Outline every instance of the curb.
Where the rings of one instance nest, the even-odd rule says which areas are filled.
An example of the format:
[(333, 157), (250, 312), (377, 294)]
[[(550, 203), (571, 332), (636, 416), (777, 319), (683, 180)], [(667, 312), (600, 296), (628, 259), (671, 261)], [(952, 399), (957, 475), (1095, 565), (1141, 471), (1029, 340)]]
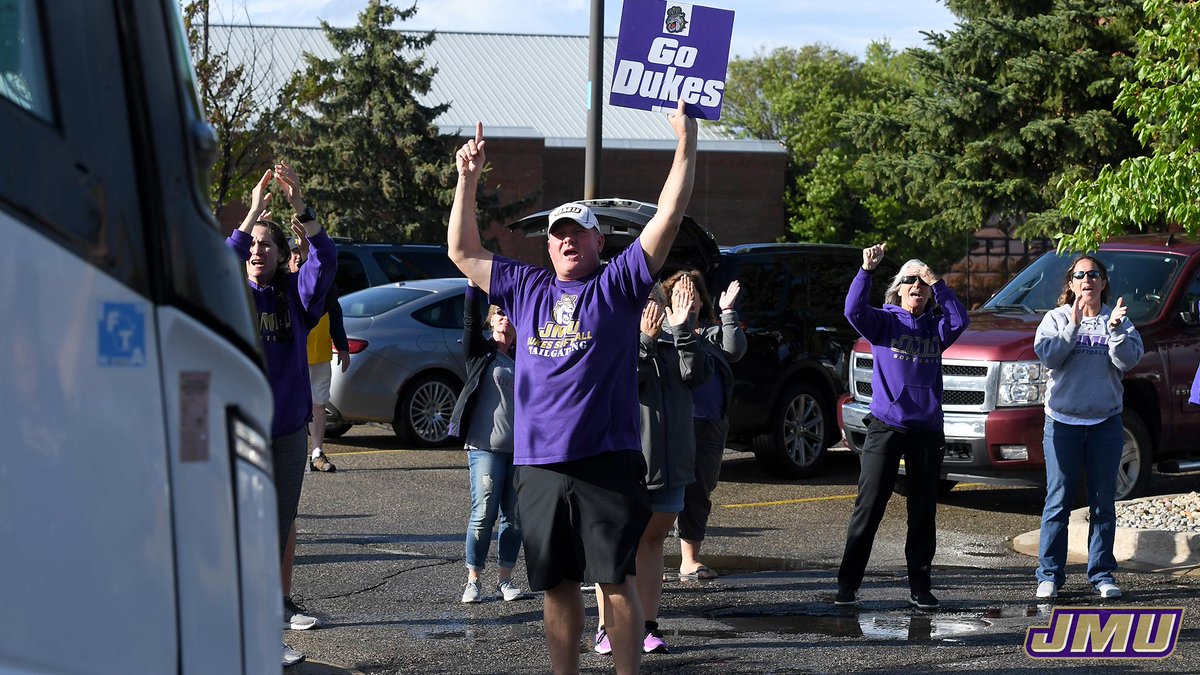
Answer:
[[(1200, 534), (1163, 530), (1117, 527), (1114, 542), (1114, 556), (1118, 562), (1135, 569), (1157, 572), (1173, 572), (1189, 576), (1200, 576)], [(1071, 511), (1068, 527), (1068, 562), (1086, 562), (1088, 555), (1088, 535), (1089, 531), (1088, 508), (1085, 506)], [(1040, 530), (1035, 530), (1015, 536), (1012, 541), (1014, 551), (1037, 558)], [(1169, 498), (1177, 495), (1156, 495), (1117, 503), (1134, 503)]]

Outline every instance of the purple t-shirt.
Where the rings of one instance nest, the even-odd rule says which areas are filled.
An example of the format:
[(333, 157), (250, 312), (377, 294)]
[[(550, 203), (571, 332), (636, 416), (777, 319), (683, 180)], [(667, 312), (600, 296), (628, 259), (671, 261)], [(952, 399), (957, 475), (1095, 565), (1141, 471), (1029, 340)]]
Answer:
[(560, 281), (552, 271), (498, 256), (493, 259), (489, 293), (490, 301), (506, 311), (517, 332), (514, 440), (514, 463), (520, 465), (537, 465), (576, 460), (610, 451), (640, 451), (639, 410), (637, 382), (638, 330), (642, 309), (654, 281), (639, 243), (635, 242), (589, 278), (577, 281)]

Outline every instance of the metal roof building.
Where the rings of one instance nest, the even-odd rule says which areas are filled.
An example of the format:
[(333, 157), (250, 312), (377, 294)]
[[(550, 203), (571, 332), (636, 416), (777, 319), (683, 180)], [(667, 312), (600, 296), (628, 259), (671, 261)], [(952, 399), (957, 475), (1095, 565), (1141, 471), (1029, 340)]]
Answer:
[[(582, 197), (583, 151), (586, 135), (588, 36), (438, 32), (433, 43), (422, 52), (426, 64), (438, 69), (425, 104), (451, 104), (436, 122), (444, 133), (473, 134), (476, 121), (483, 121), (493, 172), (488, 181), (517, 198), (540, 194), (544, 207)], [(785, 152), (778, 142), (735, 138), (716, 124), (700, 120), (698, 177), (689, 213), (712, 229), (721, 243), (772, 240), (782, 234)], [(603, 125), (602, 193), (655, 202), (676, 144), (669, 125), (661, 114), (608, 105), (608, 86), (616, 50), (616, 38), (606, 38)], [(217, 25), (210, 27), (210, 50), (228, 53), (232, 62), (245, 64), (250, 75), (270, 92), (305, 65), (304, 52), (327, 59), (337, 56), (321, 28)], [(543, 161), (530, 163), (530, 152), (538, 154)], [(729, 194), (741, 186), (746, 194)]]

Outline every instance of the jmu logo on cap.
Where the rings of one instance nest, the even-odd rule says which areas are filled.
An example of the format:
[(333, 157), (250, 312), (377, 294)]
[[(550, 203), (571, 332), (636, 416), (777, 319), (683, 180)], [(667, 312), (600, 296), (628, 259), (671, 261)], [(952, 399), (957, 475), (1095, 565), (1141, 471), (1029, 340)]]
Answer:
[(1106, 609), (1087, 607), (1066, 607), (1053, 610), (1048, 626), (1031, 626), (1027, 631), (1025, 650), (1029, 657), (1041, 659), (1092, 658), (1117, 659), (1161, 659), (1171, 655), (1175, 648), (1182, 621), (1183, 608), (1128, 608)]
[(688, 36), (690, 32), (691, 22), (692, 8), (691, 4), (669, 3), (668, 2), (664, 22), (664, 32), (674, 35)]

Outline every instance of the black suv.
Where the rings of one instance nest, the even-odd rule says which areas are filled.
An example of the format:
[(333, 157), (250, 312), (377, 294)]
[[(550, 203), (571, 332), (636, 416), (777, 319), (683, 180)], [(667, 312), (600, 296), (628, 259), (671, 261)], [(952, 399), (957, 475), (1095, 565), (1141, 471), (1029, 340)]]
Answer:
[[(761, 465), (774, 476), (802, 479), (815, 473), (828, 447), (840, 441), (835, 405), (839, 395), (847, 390), (849, 356), (858, 336), (843, 316), (844, 300), (848, 287), (862, 261), (861, 248), (826, 244), (751, 244), (719, 249), (712, 234), (686, 215), (660, 277), (664, 277), (683, 267), (695, 267), (705, 274), (714, 303), (733, 278), (743, 286), (737, 309), (747, 335), (748, 353), (732, 367), (736, 382), (730, 414), (730, 446), (752, 449)], [(604, 257), (608, 259), (631, 244), (657, 210), (652, 204), (620, 199), (583, 201), (594, 211), (605, 239)], [(528, 216), (508, 226), (530, 237), (545, 236), (549, 210)], [(895, 273), (894, 263), (884, 260), (884, 274)], [(883, 288), (874, 288), (873, 301), (882, 300)]]
[[(812, 475), (820, 465), (826, 449), (840, 440), (835, 407), (839, 395), (847, 390), (849, 355), (859, 336), (844, 317), (844, 301), (850, 284), (862, 262), (862, 249), (841, 245), (797, 243), (793, 244), (747, 244), (721, 250), (720, 265), (709, 277), (714, 298), (735, 278), (742, 288), (738, 311), (747, 336), (748, 348), (744, 357), (732, 366), (736, 382), (730, 417), (730, 444), (750, 447), (767, 472), (780, 477), (803, 478)], [(872, 288), (873, 302), (881, 302), (884, 288)], [(889, 276), (895, 271), (894, 264), (885, 260), (882, 273)]]
[(367, 243), (341, 237), (334, 237), (338, 252), (338, 266), (335, 282), (341, 295), (383, 284), (427, 278), (460, 277), (464, 276), (449, 259), (445, 245)]

